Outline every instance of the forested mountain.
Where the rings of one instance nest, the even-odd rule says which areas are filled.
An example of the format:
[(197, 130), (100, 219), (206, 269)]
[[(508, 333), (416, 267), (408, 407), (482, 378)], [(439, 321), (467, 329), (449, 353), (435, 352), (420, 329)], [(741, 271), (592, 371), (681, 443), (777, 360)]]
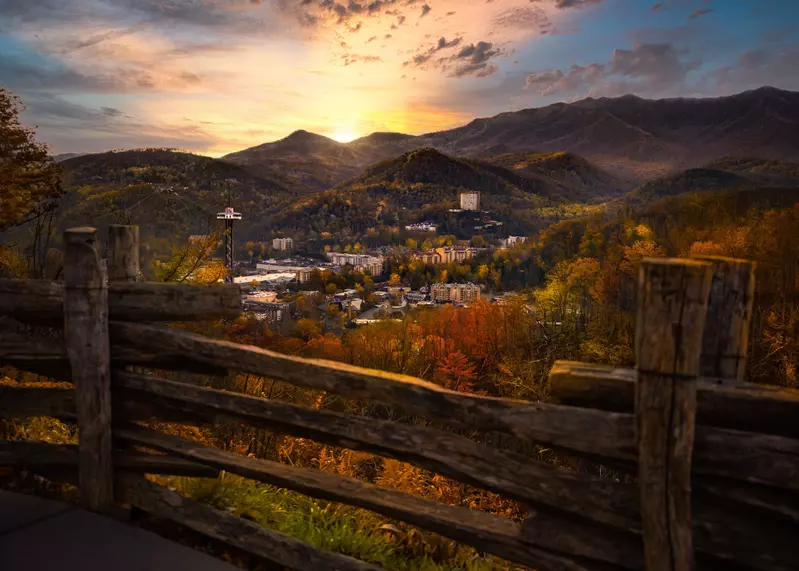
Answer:
[(59, 225), (90, 224), (101, 228), (114, 223), (129, 223), (141, 225), (146, 238), (172, 240), (192, 234), (202, 234), (218, 229), (216, 214), (232, 203), (236, 210), (248, 212), (240, 226), (242, 238), (262, 231), (261, 216), (269, 209), (292, 199), (297, 191), (286, 182), (257, 176), (234, 165), (212, 158), (165, 149), (138, 150), (84, 155), (61, 162), (63, 183), (66, 192), (60, 200)]
[(625, 202), (640, 204), (668, 196), (673, 196), (686, 193), (721, 190), (767, 188), (772, 187), (796, 188), (799, 184), (799, 164), (772, 160), (735, 158), (724, 158), (715, 161), (704, 167), (691, 169), (650, 181), (631, 192), (624, 198)]
[(363, 145), (363, 149), (354, 144), (348, 145), (339, 143), (326, 137), (300, 130), (281, 140), (251, 148), (225, 156), (224, 160), (230, 163), (243, 166), (255, 174), (282, 177), (307, 189), (315, 191), (327, 189), (345, 179), (355, 175), (367, 166), (383, 157), (377, 156), (368, 149), (368, 144)]
[(565, 151), (555, 153), (513, 153), (492, 157), (489, 162), (509, 169), (526, 178), (543, 181), (567, 189), (562, 196), (568, 196), (575, 201), (590, 202), (598, 202), (616, 196), (631, 188), (633, 184), (610, 174), (577, 155)]
[(309, 228), (316, 232), (362, 233), (371, 228), (400, 225), (426, 220), (442, 223), (444, 231), (458, 232), (458, 227), (463, 226), (457, 219), (470, 218), (471, 224), (481, 217), (476, 213), (456, 215), (448, 211), (459, 206), (459, 193), (472, 189), (481, 192), (481, 207), (516, 231), (529, 232), (535, 228), (537, 220), (534, 211), (539, 208), (579, 200), (584, 193), (583, 189), (576, 190), (552, 177), (527, 175), (494, 163), (447, 156), (432, 148), (423, 148), (380, 163), (370, 167), (358, 177), (352, 178), (327, 191), (308, 196), (277, 215), (272, 224), (288, 229)]
[(459, 128), (415, 137), (392, 133), (377, 133), (346, 144), (301, 131), (283, 140), (228, 155), (225, 160), (289, 177), (315, 188), (332, 185), (352, 176), (370, 164), (418, 148), (431, 147), (453, 156), (485, 157), (518, 152), (571, 152), (622, 178), (643, 181), (681, 169), (699, 167), (724, 156), (735, 156), (795, 160), (799, 153), (799, 93), (764, 87), (731, 96), (718, 98), (649, 100), (630, 95), (614, 98), (587, 99), (571, 103), (561, 103), (479, 119)]

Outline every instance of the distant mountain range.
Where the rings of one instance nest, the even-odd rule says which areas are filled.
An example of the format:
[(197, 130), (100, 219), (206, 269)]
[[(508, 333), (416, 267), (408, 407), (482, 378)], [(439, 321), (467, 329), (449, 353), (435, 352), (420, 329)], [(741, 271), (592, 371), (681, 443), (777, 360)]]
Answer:
[(630, 96), (560, 104), (480, 119), (458, 129), (420, 136), (379, 132), (346, 144), (304, 131), (218, 159), (163, 149), (147, 149), (55, 158), (62, 163), (67, 194), (62, 201), (62, 222), (101, 225), (117, 222), (140, 224), (151, 237), (169, 243), (176, 236), (205, 232), (217, 226), (214, 214), (230, 203), (246, 215), (236, 231), (240, 240), (264, 240), (277, 231), (300, 235), (332, 233), (341, 237), (386, 230), (421, 220), (435, 221), (443, 232), (467, 235), (469, 219), (449, 213), (463, 190), (481, 191), (484, 207), (505, 224), (503, 232), (529, 234), (563, 216), (577, 216), (588, 205), (606, 202), (626, 207), (647, 204), (676, 195), (694, 192), (769, 190), (771, 197), (781, 189), (799, 190), (799, 93), (764, 88), (725, 98), (650, 101)]
[(767, 87), (718, 98), (649, 100), (630, 95), (616, 98), (586, 99), (572, 103), (559, 103), (544, 107), (504, 113), (491, 118), (477, 119), (460, 128), (418, 136), (389, 133), (376, 133), (349, 143), (342, 143), (305, 131), (298, 131), (284, 139), (227, 155), (222, 159), (261, 173), (282, 177), (316, 190), (330, 187), (358, 173), (371, 164), (414, 149), (430, 147), (450, 155), (480, 158), (519, 152), (570, 152), (581, 156), (613, 174), (627, 180), (642, 181), (680, 169), (697, 167), (726, 156), (744, 156), (765, 159), (796, 160), (799, 156), (799, 93)]

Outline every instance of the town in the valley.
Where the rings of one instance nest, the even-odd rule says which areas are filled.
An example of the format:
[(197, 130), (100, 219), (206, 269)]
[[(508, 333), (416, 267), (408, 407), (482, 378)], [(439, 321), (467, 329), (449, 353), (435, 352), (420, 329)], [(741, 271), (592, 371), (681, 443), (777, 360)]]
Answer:
[[(271, 257), (258, 261), (232, 261), (230, 280), (244, 289), (244, 312), (276, 329), (308, 316), (322, 320), (325, 329), (366, 325), (387, 319), (399, 319), (412, 309), (448, 305), (465, 308), (479, 300), (502, 304), (512, 294), (491, 292), (486, 286), (468, 281), (450, 281), (438, 278), (416, 284), (405, 283), (390, 269), (403, 261), (429, 266), (468, 262), (482, 253), (517, 247), (528, 240), (525, 236), (499, 237), (503, 222), (490, 219), (490, 212), (481, 210), (480, 192), (472, 191), (460, 193), (460, 208), (448, 212), (473, 217), (475, 231), (495, 230), (492, 234), (478, 236), (477, 240), (447, 240), (453, 244), (434, 247), (431, 237), (436, 236), (439, 227), (433, 222), (425, 221), (404, 225), (406, 234), (411, 237), (403, 244), (356, 251), (344, 251), (338, 246), (326, 246), (323, 253), (303, 251), (303, 246), (290, 236), (274, 237), (271, 241)], [(336, 287), (330, 277), (339, 277), (338, 283), (351, 283), (352, 287)]]

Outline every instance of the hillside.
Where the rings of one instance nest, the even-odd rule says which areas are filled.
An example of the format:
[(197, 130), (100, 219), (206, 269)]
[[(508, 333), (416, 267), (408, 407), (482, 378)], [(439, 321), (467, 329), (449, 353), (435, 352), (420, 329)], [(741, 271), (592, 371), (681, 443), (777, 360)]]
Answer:
[(720, 190), (753, 189), (770, 187), (785, 188), (799, 188), (799, 164), (770, 160), (735, 158), (724, 158), (715, 161), (704, 167), (689, 169), (676, 174), (660, 178), (647, 182), (624, 197), (624, 202), (641, 204), (666, 197), (689, 193)]
[(511, 170), (526, 178), (545, 181), (563, 187), (572, 196), (581, 201), (599, 202), (619, 195), (632, 188), (632, 184), (612, 175), (573, 153), (512, 153), (492, 157), (489, 162)]
[(509, 228), (519, 231), (531, 231), (537, 222), (531, 211), (542, 206), (561, 203), (572, 199), (566, 188), (554, 182), (527, 178), (501, 166), (474, 160), (450, 157), (430, 148), (423, 148), (374, 165), (359, 176), (345, 181), (333, 189), (306, 197), (273, 219), (276, 226), (297, 231), (308, 228), (315, 232), (349, 232), (362, 233), (371, 228), (388, 227), (426, 220), (434, 220), (442, 225), (442, 232), (463, 233), (480, 218), (476, 213), (455, 214), (447, 211), (458, 207), (459, 193), (466, 190), (476, 190), (482, 192), (482, 208), (491, 211), (491, 217), (504, 221)]
[(504, 113), (490, 118), (479, 118), (460, 128), (413, 137), (394, 133), (376, 133), (346, 144), (301, 131), (275, 143), (269, 143), (229, 155), (223, 159), (248, 168), (283, 176), (317, 189), (336, 184), (356, 174), (368, 165), (414, 149), (431, 147), (449, 155), (482, 158), (512, 153), (569, 152), (580, 156), (615, 176), (640, 182), (676, 171), (703, 166), (722, 157), (739, 155), (775, 160), (797, 160), (799, 154), (799, 93), (764, 87), (732, 96), (715, 98), (650, 100), (630, 95), (614, 98), (586, 99), (572, 103), (558, 103), (544, 107)]
[(228, 186), (233, 206), (248, 214), (238, 228), (240, 238), (253, 237), (263, 232), (262, 213), (293, 198), (295, 190), (277, 181), (256, 176), (236, 166), (216, 159), (164, 149), (138, 150), (85, 155), (62, 162), (64, 187), (67, 191), (61, 201), (60, 225), (89, 224), (100, 227), (115, 223), (137, 223), (148, 233), (146, 238), (172, 239), (219, 229), (216, 214), (228, 206)]
[(324, 190), (347, 178), (354, 176), (370, 163), (377, 160), (354, 144), (346, 145), (322, 136), (300, 130), (279, 141), (265, 144), (227, 155), (223, 157), (224, 161), (247, 168), (251, 172), (257, 175), (282, 178), (311, 191)]

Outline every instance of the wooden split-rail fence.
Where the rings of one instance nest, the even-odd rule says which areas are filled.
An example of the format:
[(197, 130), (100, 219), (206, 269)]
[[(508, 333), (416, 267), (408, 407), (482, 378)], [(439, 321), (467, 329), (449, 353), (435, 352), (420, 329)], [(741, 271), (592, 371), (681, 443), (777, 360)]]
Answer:
[[(63, 335), (47, 337), (0, 335), (0, 362), (71, 383), (74, 388), (44, 388), (22, 384), (0, 387), (0, 417), (50, 416), (78, 422), (79, 445), (58, 445), (27, 441), (5, 441), (0, 448), (0, 465), (76, 482), (87, 507), (108, 513), (120, 504), (133, 506), (290, 569), (376, 570), (374, 565), (320, 549), (235, 516), (202, 505), (142, 477), (151, 474), (215, 477), (222, 470), (321, 499), (353, 505), (428, 530), (512, 562), (547, 571), (617, 570), (682, 571), (693, 569), (785, 571), (799, 569), (799, 392), (743, 383), (754, 287), (754, 265), (732, 259), (653, 259), (642, 262), (639, 288), (635, 370), (558, 362), (551, 373), (551, 395), (557, 404), (499, 399), (448, 391), (419, 379), (331, 362), (305, 359), (213, 339), (155, 323), (230, 318), (240, 314), (240, 295), (236, 286), (138, 283), (138, 227), (110, 227), (106, 267), (102, 264), (95, 228), (70, 229), (64, 233), (64, 282), (0, 280), (0, 314), (27, 323), (62, 328)], [(141, 424), (150, 420), (201, 425), (230, 421), (400, 460), (515, 500), (530, 509), (523, 523), (458, 506), (444, 504), (337, 475), (239, 455), (156, 431)], [(349, 398), (377, 402), (447, 426), (455, 431), (339, 413), (160, 379), (156, 370), (184, 370), (218, 375), (234, 369)], [(460, 436), (458, 430), (505, 434), (607, 466), (626, 477), (603, 479), (560, 468)]]

